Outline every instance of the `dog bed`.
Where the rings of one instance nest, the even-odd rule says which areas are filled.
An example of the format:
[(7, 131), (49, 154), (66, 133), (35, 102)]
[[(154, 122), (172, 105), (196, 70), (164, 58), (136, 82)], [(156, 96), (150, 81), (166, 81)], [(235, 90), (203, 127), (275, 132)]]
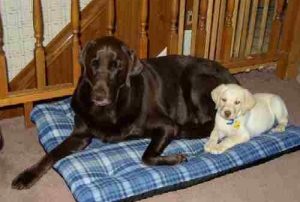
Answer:
[[(255, 138), (244, 144), (238, 145), (221, 155), (215, 155), (203, 152), (203, 146), (207, 139), (187, 140), (177, 140), (172, 142), (166, 149), (163, 154), (183, 153), (187, 155), (188, 161), (176, 166), (146, 166), (141, 161), (141, 157), (150, 140), (146, 139), (123, 142), (115, 144), (106, 144), (96, 139), (84, 150), (75, 154), (66, 157), (55, 164), (54, 168), (64, 179), (73, 194), (74, 198), (80, 202), (103, 201), (120, 201), (124, 200), (131, 201), (174, 190), (187, 187), (239, 169), (251, 166), (268, 160), (276, 157), (282, 154), (299, 149), (300, 141), (300, 127), (288, 126), (284, 133), (273, 133), (269, 132)], [(31, 116), (32, 120), (36, 123), (39, 139), (46, 152), (50, 151), (63, 141), (71, 132), (73, 125), (73, 118), (74, 114), (70, 106), (70, 97), (61, 101), (48, 104), (41, 104), (36, 106), (33, 110)]]

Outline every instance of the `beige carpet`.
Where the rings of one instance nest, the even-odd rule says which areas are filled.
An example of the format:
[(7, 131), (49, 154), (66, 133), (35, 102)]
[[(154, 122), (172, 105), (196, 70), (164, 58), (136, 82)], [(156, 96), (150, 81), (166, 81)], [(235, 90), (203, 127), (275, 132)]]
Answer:
[[(141, 201), (148, 202), (158, 202), (162, 201), (175, 202), (194, 202), (198, 201), (209, 202), (280, 202), (284, 201), (291, 202), (296, 202), (300, 201), (300, 151), (292, 153), (281, 157), (263, 164), (220, 177), (204, 183), (182, 190), (167, 193), (149, 198)], [(29, 190), (21, 191), (12, 190), (10, 187), (11, 180), (22, 170), (38, 160), (44, 152), (37, 140), (35, 128), (25, 129), (23, 123), (23, 118), (19, 118), (9, 119), (0, 121), (3, 132), (5, 143), (4, 148), (0, 153), (0, 202), (69, 202), (74, 200), (69, 190), (62, 179), (56, 172), (52, 170), (47, 174), (33, 187)], [(276, 93), (282, 96), (287, 104), (290, 115), (290, 121), (295, 124), (300, 125), (300, 86), (295, 80), (285, 81), (278, 80), (270, 70), (262, 72), (253, 72), (246, 74), (237, 75), (239, 81), (254, 92), (271, 92)]]

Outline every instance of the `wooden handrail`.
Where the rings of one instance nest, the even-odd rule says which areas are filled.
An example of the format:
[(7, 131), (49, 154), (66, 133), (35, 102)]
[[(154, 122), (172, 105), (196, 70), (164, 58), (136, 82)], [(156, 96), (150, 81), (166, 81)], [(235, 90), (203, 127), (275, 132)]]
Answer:
[(6, 62), (5, 53), (3, 49), (3, 35), (4, 37), (3, 31), (3, 27), (1, 13), (0, 14), (0, 99), (6, 97), (8, 93), (8, 87), (7, 70), (7, 66)]
[(108, 18), (107, 31), (107, 35), (112, 36), (114, 34), (115, 28), (115, 0), (108, 0)]
[(8, 93), (7, 97), (3, 98), (0, 99), (0, 107), (2, 107), (20, 104), (37, 101), (44, 100), (61, 97), (65, 96), (72, 95), (73, 92), (75, 88), (74, 88), (73, 84), (61, 84), (59, 85), (51, 86), (47, 86), (42, 89), (29, 89), (21, 91), (11, 92)]
[(72, 41), (72, 51), (73, 71), (73, 82), (74, 86), (76, 86), (81, 73), (81, 68), (79, 62), (80, 40), (79, 42), (80, 21), (79, 23), (80, 17), (80, 13), (79, 0), (72, 0), (71, 3), (71, 20), (73, 36)]
[(46, 85), (46, 72), (45, 55), (45, 51), (43, 45), (43, 24), (42, 9), (41, 0), (34, 0), (33, 3), (33, 17), (34, 35), (36, 40), (35, 47), (35, 52), (34, 50), (35, 56), (36, 75), (37, 81), (37, 88), (40, 89), (44, 88)]
[(148, 54), (148, 39), (147, 28), (148, 10), (148, 4), (149, 4), (148, 0), (142, 0), (141, 3), (141, 18), (140, 29), (139, 46), (139, 57), (142, 58), (147, 58)]
[(171, 9), (171, 17), (170, 32), (170, 36), (168, 50), (168, 54), (177, 54), (178, 52), (178, 30), (177, 23), (178, 25), (179, 7), (179, 0), (172, 0)]

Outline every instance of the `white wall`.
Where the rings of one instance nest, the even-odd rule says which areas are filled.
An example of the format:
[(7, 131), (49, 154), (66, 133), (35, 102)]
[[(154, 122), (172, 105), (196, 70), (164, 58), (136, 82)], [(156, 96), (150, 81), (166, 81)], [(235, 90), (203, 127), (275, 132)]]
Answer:
[[(0, 0), (0, 9), (3, 21), (4, 35), (4, 49), (6, 53), (8, 68), (9, 80), (12, 80), (21, 70), (24, 67), (33, 59), (33, 52), (35, 40), (33, 34), (34, 35), (32, 17), (32, 0)], [(71, 0), (42, 0), (44, 23), (44, 47), (69, 21), (70, 23), (70, 12)], [(82, 9), (92, 0), (80, 0), (80, 5)]]

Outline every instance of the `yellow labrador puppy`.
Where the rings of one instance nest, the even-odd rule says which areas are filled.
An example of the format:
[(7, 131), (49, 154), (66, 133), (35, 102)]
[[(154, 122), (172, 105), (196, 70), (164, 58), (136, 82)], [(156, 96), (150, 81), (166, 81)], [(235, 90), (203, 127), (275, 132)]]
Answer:
[(282, 132), (284, 131), (288, 121), (288, 113), (284, 101), (277, 95), (264, 93), (252, 94), (247, 90), (236, 84), (221, 84), (211, 92), (212, 98), (216, 105), (217, 111), (215, 119), (215, 126), (211, 134), (209, 139), (204, 148), (207, 153), (219, 154), (236, 145), (248, 141), (251, 137), (256, 136), (271, 129), (276, 122), (278, 124), (272, 131)]

